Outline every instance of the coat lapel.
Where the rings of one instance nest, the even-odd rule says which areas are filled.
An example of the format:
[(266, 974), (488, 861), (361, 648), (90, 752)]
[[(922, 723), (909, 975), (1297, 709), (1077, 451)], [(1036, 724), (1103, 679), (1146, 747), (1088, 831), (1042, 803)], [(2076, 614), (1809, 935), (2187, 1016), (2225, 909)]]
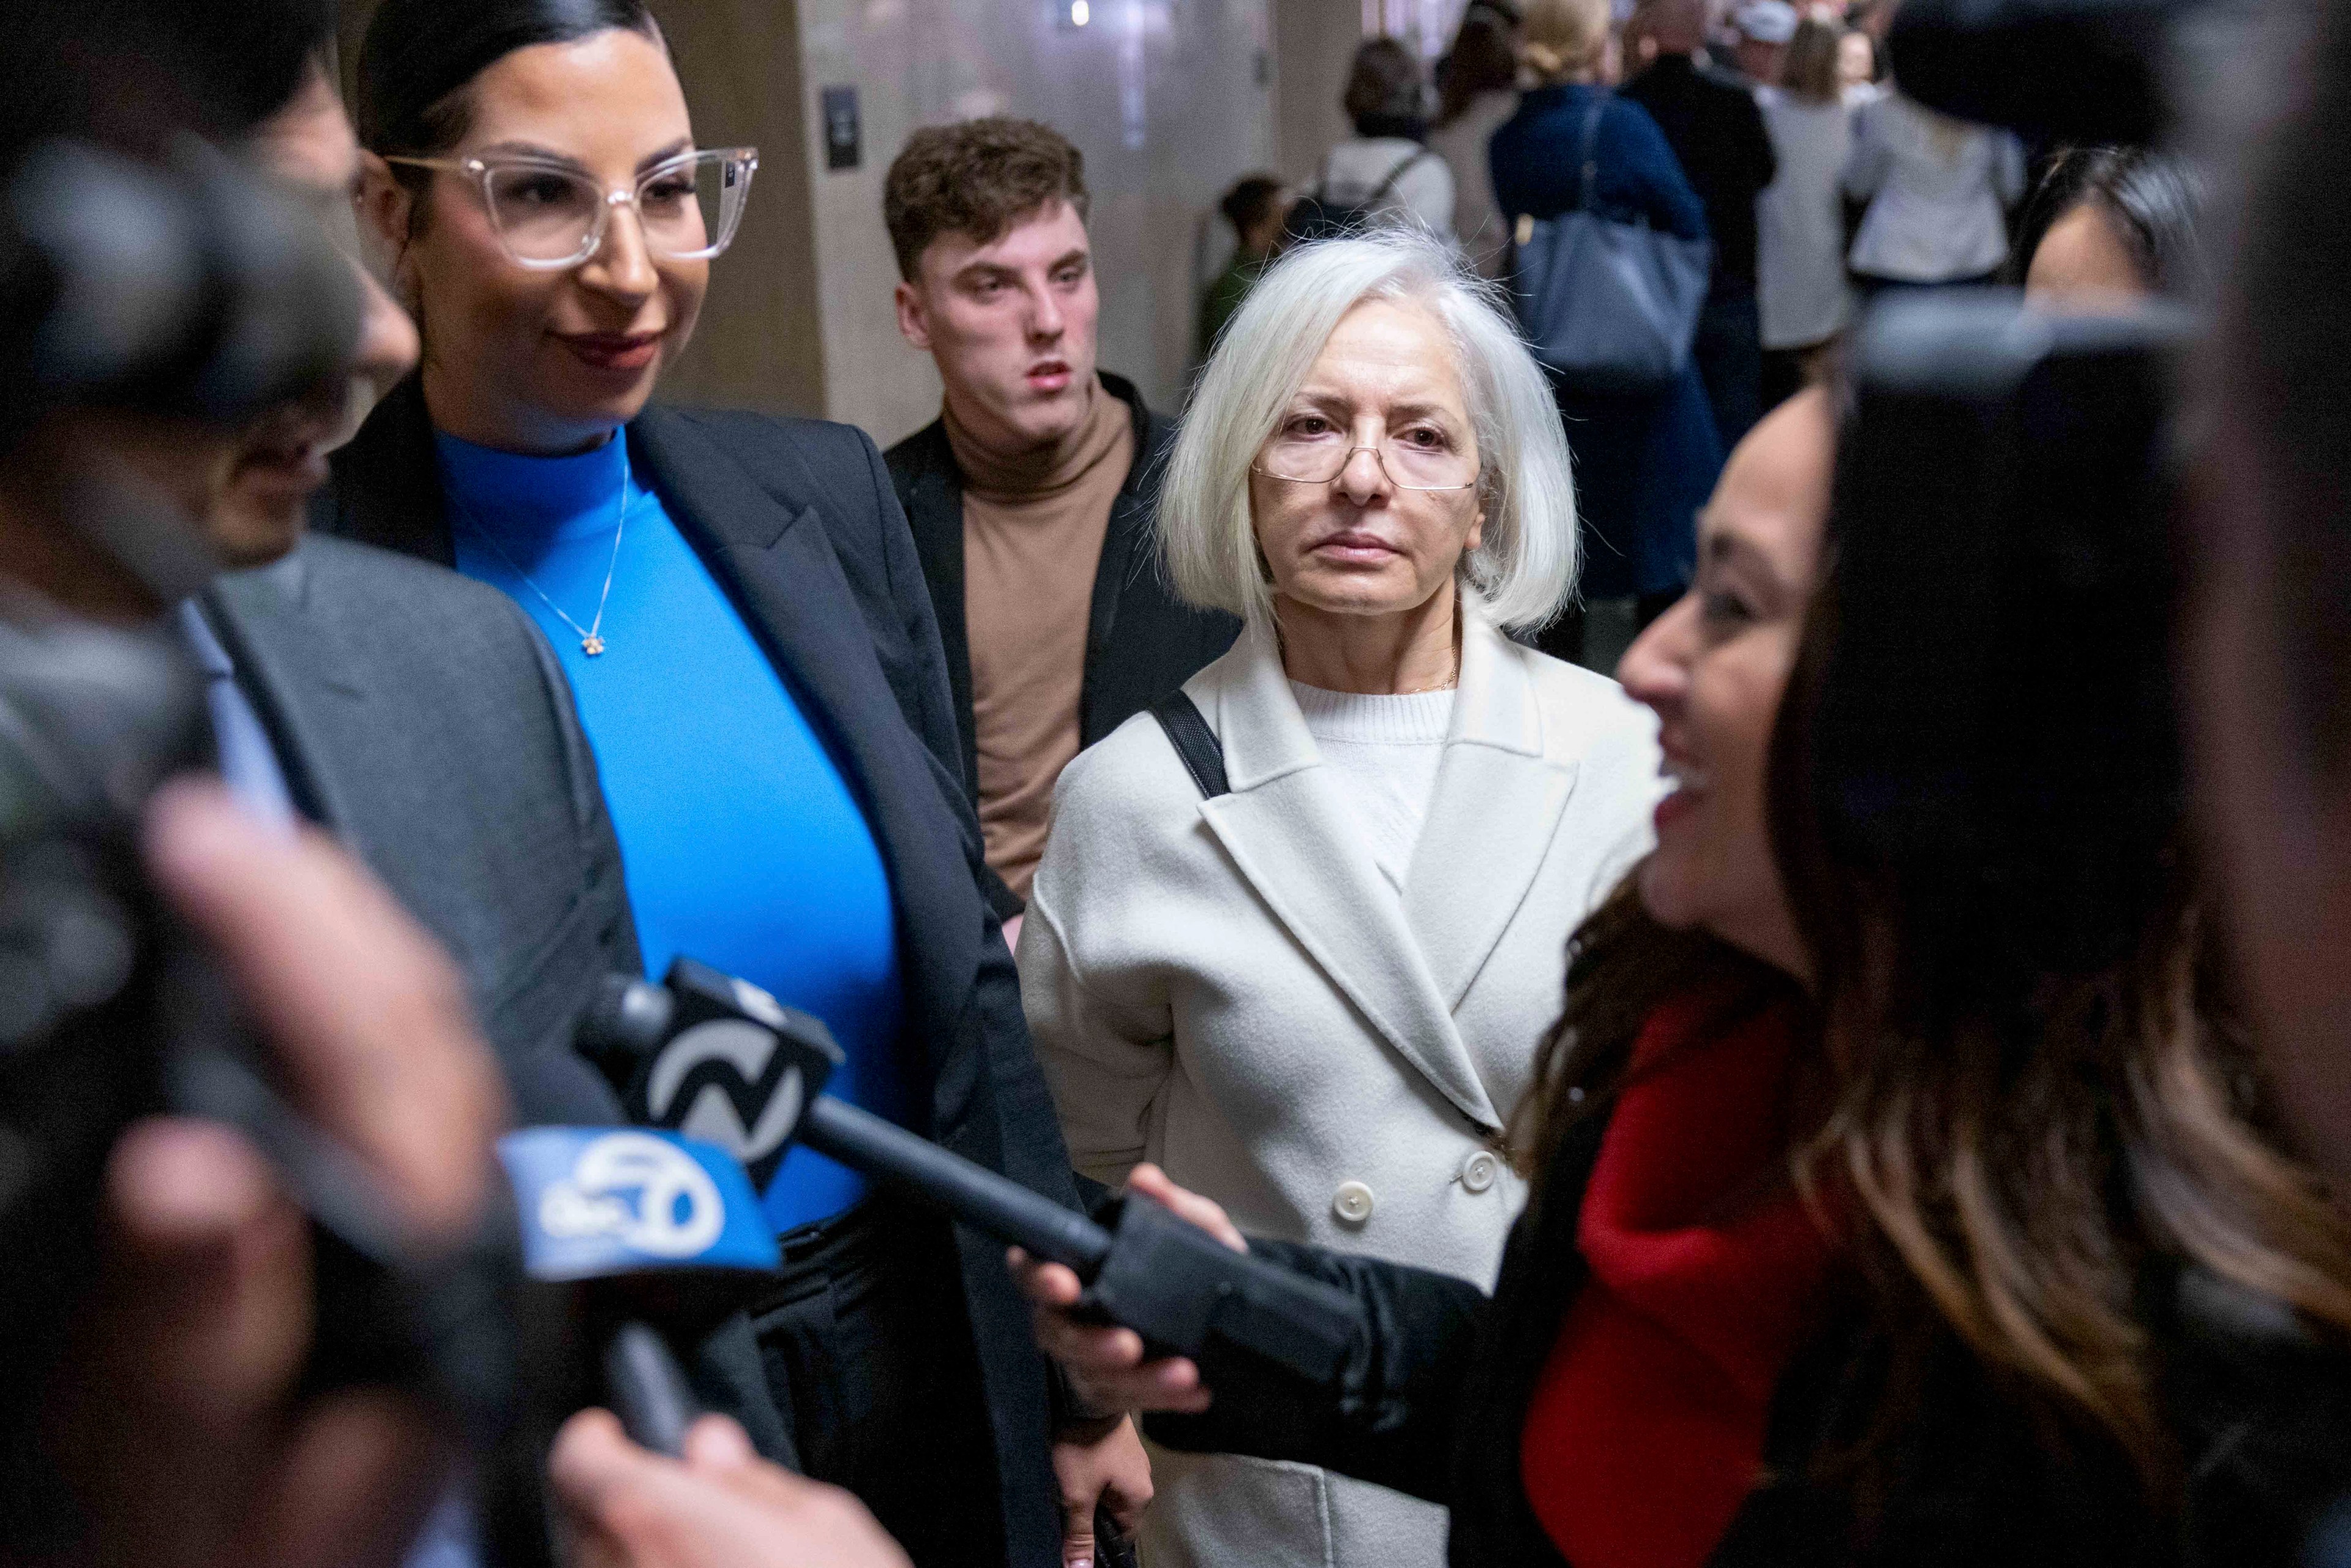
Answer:
[(1244, 656), (1218, 668), (1214, 690), (1194, 693), (1224, 746), (1231, 793), (1201, 803), (1201, 814), (1248, 881), (1317, 964), (1389, 1044), (1466, 1116), (1483, 1129), (1497, 1130), (1501, 1124), (1406, 919), (1403, 904), (1353, 829), (1343, 802), (1304, 727), (1269, 629), (1244, 632)]
[(1448, 1011), (1458, 1007), (1530, 892), (1573, 789), (1578, 765), (1545, 756), (1541, 714), (1527, 653), (1510, 643), (1471, 609), (1463, 617), (1463, 658), (1456, 713), (1424, 828), (1405, 882), (1402, 908)]
[(205, 614), (231, 656), (241, 683), (265, 727), (301, 810), (330, 831), (346, 831), (353, 820), (347, 788), (330, 765), (340, 751), (333, 737), (354, 723), (365, 723), (369, 695), (348, 675), (355, 662), (344, 656), (333, 627), (320, 623), (308, 613), (307, 561), (299, 549), (277, 564), (221, 577), (204, 596)]
[[(964, 998), (978, 959), (981, 924), (977, 907), (969, 923), (935, 917), (936, 856), (907, 855), (901, 835), (918, 831), (924, 811), (941, 811), (931, 758), (906, 723), (877, 658), (862, 615), (813, 502), (774, 496), (688, 422), (651, 411), (629, 428), (646, 474), (685, 537), (704, 554), (840, 757), (863, 802), (895, 890), (902, 926), (914, 936), (901, 946), (913, 998)], [(931, 1019), (925, 1036), (942, 1032), (956, 1020)], [(817, 495), (815, 476), (806, 473), (799, 495)]]

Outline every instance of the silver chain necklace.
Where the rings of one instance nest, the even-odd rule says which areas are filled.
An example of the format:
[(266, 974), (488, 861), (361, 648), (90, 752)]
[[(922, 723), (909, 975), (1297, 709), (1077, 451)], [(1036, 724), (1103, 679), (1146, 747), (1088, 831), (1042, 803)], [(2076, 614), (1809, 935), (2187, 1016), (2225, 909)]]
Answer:
[(604, 653), (607, 645), (601, 635), (601, 625), (615, 574), (624, 532), (631, 479), (625, 430), (616, 431), (613, 439), (622, 442), (622, 479), (611, 559), (592, 621), (585, 628), (556, 603), (507, 552), (493, 534), (472, 515), (470, 508), (452, 496), (456, 511), (467, 525), (564, 624), (580, 637), (583, 653), (590, 658)]

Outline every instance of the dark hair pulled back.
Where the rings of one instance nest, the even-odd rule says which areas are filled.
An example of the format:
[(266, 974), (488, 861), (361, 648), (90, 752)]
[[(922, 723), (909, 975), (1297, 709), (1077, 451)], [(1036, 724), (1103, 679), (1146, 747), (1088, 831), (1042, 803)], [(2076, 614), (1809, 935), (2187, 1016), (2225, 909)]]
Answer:
[(571, 42), (611, 29), (633, 31), (659, 43), (659, 26), (641, 0), (383, 0), (370, 24), (358, 58), (356, 125), (362, 146), (381, 155), (433, 155), (454, 146), (467, 132), (470, 105), (462, 91), (492, 64), (520, 49), (543, 44)]
[(2055, 224), (2084, 204), (2095, 205), (2106, 217), (2148, 289), (2169, 297), (2199, 298), (2209, 285), (2209, 262), (2202, 233), (2205, 193), (2202, 180), (2190, 165), (2175, 156), (2135, 146), (2063, 147), (2053, 157), (2028, 203), (2014, 251), (2016, 281), (2022, 282), (2034, 253)]

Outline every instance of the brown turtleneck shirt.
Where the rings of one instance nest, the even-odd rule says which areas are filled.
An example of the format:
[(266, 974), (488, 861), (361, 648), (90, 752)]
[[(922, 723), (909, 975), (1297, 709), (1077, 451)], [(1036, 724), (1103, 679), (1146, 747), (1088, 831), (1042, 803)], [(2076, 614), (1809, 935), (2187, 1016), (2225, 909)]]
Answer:
[(944, 429), (963, 477), (966, 622), (971, 664), (979, 811), (988, 864), (1025, 901), (1046, 841), (1052, 791), (1060, 772), (1080, 749), (1081, 688), (1093, 586), (1113, 505), (1131, 469), (1134, 445), (1130, 409), (1097, 382), (1088, 414), (1066, 437), (1048, 446), (1007, 459), (980, 447), (946, 408)]

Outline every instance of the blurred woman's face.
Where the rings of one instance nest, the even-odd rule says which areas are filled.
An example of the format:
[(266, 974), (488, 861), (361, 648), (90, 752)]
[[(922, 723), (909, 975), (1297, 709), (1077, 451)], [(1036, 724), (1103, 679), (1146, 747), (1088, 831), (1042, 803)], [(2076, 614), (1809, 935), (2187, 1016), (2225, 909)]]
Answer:
[[(423, 333), (423, 385), (435, 424), (463, 438), (503, 449), (549, 454), (592, 446), (643, 409), (664, 365), (686, 346), (706, 292), (709, 262), (653, 256), (635, 213), (624, 205), (611, 209), (600, 246), (585, 262), (561, 270), (528, 270), (502, 246), (475, 179), (437, 171), (413, 225), (402, 196), (378, 167), (367, 205), (395, 251), (394, 278), (415, 308)], [(579, 40), (518, 48), (486, 68), (469, 85), (470, 128), (446, 159), (548, 158), (576, 166), (605, 191), (632, 189), (644, 171), (694, 146), (689, 113), (671, 62), (659, 44), (633, 31), (613, 28)]]
[[(1254, 529), (1272, 580), (1278, 614), (1286, 635), (1307, 635), (1324, 618), (1392, 615), (1425, 608), (1450, 610), (1453, 580), (1463, 552), (1479, 544), (1484, 517), (1478, 487), (1479, 457), (1465, 394), (1447, 338), (1434, 317), (1417, 306), (1376, 300), (1359, 305), (1341, 320), (1258, 455), (1249, 480)], [(1329, 482), (1311, 482), (1332, 467), (1338, 471)]]
[(1656, 847), (1641, 869), (1638, 887), (1646, 911), (1670, 928), (1699, 927), (1802, 978), (1811, 967), (1794, 927), (1771, 850), (1767, 817), (1767, 767), (1771, 740), (1813, 592), (1829, 503), (1834, 431), (1826, 396), (1815, 389), (1786, 402), (1755, 427), (1735, 450), (1700, 520), (1697, 573), (1689, 591), (1631, 646), (1617, 672), (1627, 692), (1658, 713), (1664, 771), (1674, 789), (1656, 809)]

